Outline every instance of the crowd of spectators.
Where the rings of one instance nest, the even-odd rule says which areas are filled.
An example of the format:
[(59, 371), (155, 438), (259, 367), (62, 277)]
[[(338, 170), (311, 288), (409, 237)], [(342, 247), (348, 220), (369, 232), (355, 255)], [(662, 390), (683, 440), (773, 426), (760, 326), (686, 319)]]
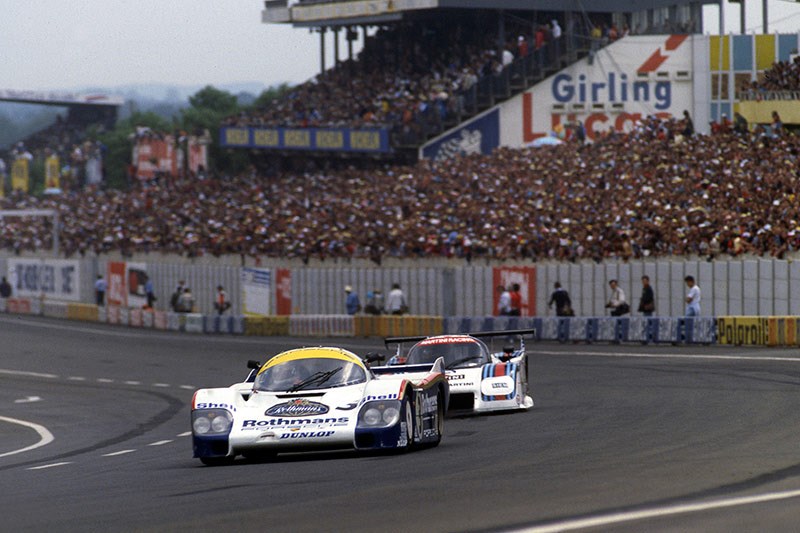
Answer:
[[(418, 134), (420, 129), (433, 127), (462, 112), (469, 103), (464, 99), (477, 97), (468, 92), (480, 82), (501, 74), (514, 60), (528, 54), (533, 54), (561, 37), (562, 30), (556, 20), (536, 25), (509, 24), (501, 47), (496, 32), (486, 32), (487, 22), (462, 15), (457, 24), (450, 19), (432, 18), (423, 22), (413, 21), (382, 28), (365, 39), (364, 46), (357, 58), (343, 61), (307, 82), (295, 87), (287, 94), (271, 102), (267, 107), (229, 117), (223, 122), (222, 126), (289, 127), (390, 127), (400, 139)], [(555, 62), (558, 58), (550, 46), (547, 54), (542, 53), (542, 64)]]
[[(770, 135), (724, 129), (712, 135), (699, 135), (686, 127), (686, 119), (644, 120), (629, 134), (609, 134), (586, 145), (575, 138), (555, 147), (497, 150), (491, 155), (472, 155), (444, 161), (423, 161), (412, 167), (259, 176), (256, 172), (241, 177), (144, 183), (128, 191), (93, 189), (57, 196), (33, 197), (16, 192), (2, 200), (2, 208), (56, 208), (61, 214), (60, 244), (65, 255), (81, 254), (166, 252), (191, 256), (234, 254), (253, 257), (371, 259), (379, 264), (384, 257), (413, 258), (424, 257), (489, 258), (505, 260), (597, 260), (696, 255), (710, 258), (748, 253), (781, 257), (800, 249), (799, 155), (800, 138), (788, 134)], [(49, 248), (52, 231), (47, 220), (6, 220), (0, 236), (1, 248), (22, 251)]]
[(741, 86), (737, 95), (739, 99), (752, 100), (763, 100), (788, 98), (796, 100), (800, 97), (800, 55), (796, 55), (792, 60), (776, 62), (757, 79), (746, 83)]

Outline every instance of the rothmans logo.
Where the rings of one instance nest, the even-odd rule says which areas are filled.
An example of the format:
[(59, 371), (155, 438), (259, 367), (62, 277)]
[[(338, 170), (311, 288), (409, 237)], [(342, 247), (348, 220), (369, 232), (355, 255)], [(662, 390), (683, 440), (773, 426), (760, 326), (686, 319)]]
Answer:
[(328, 413), (329, 409), (326, 405), (304, 399), (298, 399), (275, 405), (265, 411), (265, 415), (279, 417), (298, 417), (319, 415)]

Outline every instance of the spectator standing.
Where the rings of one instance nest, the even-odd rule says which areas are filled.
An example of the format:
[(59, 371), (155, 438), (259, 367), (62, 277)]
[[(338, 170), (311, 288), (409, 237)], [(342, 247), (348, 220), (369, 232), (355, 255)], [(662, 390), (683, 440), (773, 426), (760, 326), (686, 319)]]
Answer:
[(501, 316), (509, 316), (511, 313), (511, 297), (509, 291), (502, 285), (498, 285), (496, 289), (499, 295), (497, 313)]
[(773, 137), (777, 137), (781, 136), (783, 128), (782, 121), (777, 111), (772, 111), (771, 133)]
[(178, 284), (171, 296), (170, 303), (171, 307), (174, 312), (180, 312), (179, 306), (180, 302), (180, 299), (184, 292), (185, 283), (184, 280), (179, 280)]
[(183, 293), (181, 295), (178, 300), (178, 312), (185, 313), (190, 313), (194, 311), (195, 301), (191, 290), (188, 286), (183, 289)]
[(556, 68), (561, 68), (561, 45), (562, 29), (559, 24), (557, 19), (552, 19), (552, 32), (553, 50)]
[(518, 56), (522, 58), (527, 57), (529, 51), (528, 47), (528, 43), (526, 39), (522, 34), (518, 38), (518, 43), (517, 47), (518, 51)]
[(394, 283), (390, 291), (386, 300), (386, 310), (388, 314), (397, 315), (401, 315), (406, 313), (408, 309), (404, 294), (399, 283)]
[(701, 311), (700, 305), (701, 299), (701, 290), (697, 285), (693, 276), (690, 275), (685, 277), (685, 282), (689, 290), (688, 290), (686, 298), (686, 309), (685, 313), (687, 317), (692, 317), (699, 316)]
[(510, 293), (511, 305), (511, 309), (510, 316), (521, 316), (522, 302), (522, 297), (520, 291), (520, 285), (517, 283), (513, 283)]
[(649, 276), (645, 275), (641, 277), (642, 285), (642, 291), (638, 311), (647, 317), (652, 316), (655, 310), (655, 305), (654, 292), (652, 287), (650, 284), (650, 280)]
[(498, 300), (498, 314), (501, 316), (510, 316), (512, 313), (512, 307), (511, 294), (509, 290), (502, 285), (498, 285), (496, 289), (499, 295)]
[(153, 285), (151, 279), (148, 277), (144, 287), (147, 300), (147, 306), (149, 309), (153, 309), (154, 303), (157, 299), (154, 293)]
[(96, 298), (96, 306), (104, 306), (105, 302), (105, 296), (107, 289), (107, 283), (102, 275), (98, 275), (94, 285)]
[(694, 126), (693, 121), (690, 114), (688, 110), (683, 110), (683, 128), (681, 132), (684, 137), (691, 137), (694, 133)]
[(0, 297), (4, 298), (9, 298), (12, 293), (12, 288), (5, 275), (0, 282)]
[(567, 317), (574, 316), (574, 310), (572, 309), (571, 300), (568, 293), (559, 282), (555, 282), (554, 286), (554, 290), (548, 303), (550, 309), (555, 302), (555, 307), (556, 315), (562, 317)]
[(357, 293), (353, 291), (352, 286), (349, 285), (345, 286), (346, 299), (345, 303), (346, 311), (348, 315), (354, 315), (361, 311), (361, 306), (359, 298)]
[(377, 289), (373, 291), (368, 291), (366, 303), (365, 312), (372, 315), (379, 315), (383, 313), (384, 303), (384, 298), (382, 292)]
[(228, 298), (227, 294), (222, 285), (218, 285), (215, 299), (214, 306), (220, 316), (232, 306)]
[(621, 316), (630, 312), (630, 307), (626, 300), (625, 294), (622, 288), (618, 286), (618, 282), (615, 278), (609, 281), (609, 285), (611, 289), (610, 299), (605, 307), (611, 309), (611, 316)]

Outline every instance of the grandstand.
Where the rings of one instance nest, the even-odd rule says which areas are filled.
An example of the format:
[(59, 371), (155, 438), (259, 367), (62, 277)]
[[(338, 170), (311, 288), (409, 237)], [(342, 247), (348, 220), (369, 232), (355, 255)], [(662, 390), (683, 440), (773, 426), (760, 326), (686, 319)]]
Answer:
[[(634, 34), (699, 33), (702, 27), (702, 5), (709, 2), (671, 0), (640, 2), (606, 0), (589, 2), (454, 0), (301, 1), (267, 0), (262, 16), (264, 22), (307, 28), (319, 34), (321, 64), (319, 75), (293, 92), (282, 105), (277, 104), (278, 117), (268, 110), (261, 116), (228, 121), (224, 126), (221, 137), (226, 146), (255, 148), (289, 156), (295, 149), (313, 155), (366, 155), (396, 162), (414, 161), (422, 144), (532, 87), (565, 66), (587, 56), (619, 36)], [(342, 59), (340, 34), (348, 47)], [(353, 54), (354, 44), (362, 48), (360, 55)], [(359, 83), (375, 90), (366, 94)]]

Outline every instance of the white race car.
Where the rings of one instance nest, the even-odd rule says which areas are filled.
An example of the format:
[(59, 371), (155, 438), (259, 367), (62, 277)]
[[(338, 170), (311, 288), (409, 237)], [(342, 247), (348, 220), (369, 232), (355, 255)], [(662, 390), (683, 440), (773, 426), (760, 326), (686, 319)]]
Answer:
[[(525, 410), (535, 405), (529, 394), (527, 357), (523, 336), (535, 334), (534, 329), (444, 335), (428, 337), (390, 337), (385, 339), (386, 346), (397, 344), (397, 354), (389, 361), (389, 365), (414, 365), (427, 364), (444, 357), (446, 374), (450, 389), (449, 414), (464, 414), (511, 410)], [(480, 338), (517, 338), (518, 345), (505, 345), (502, 351), (492, 352)], [(416, 342), (405, 356), (401, 351), (402, 343)]]
[(372, 356), (365, 361), (347, 350), (331, 347), (292, 349), (276, 355), (264, 364), (252, 361), (248, 364), (252, 370), (246, 381), (227, 387), (196, 390), (192, 401), (191, 412), (194, 456), (207, 465), (231, 463), (237, 455), (256, 458), (272, 457), (277, 453), (317, 449), (354, 448), (360, 450), (391, 449), (408, 449), (418, 445), (436, 446), (440, 442), (449, 394), (443, 359), (435, 359), (421, 366), (372, 369), (367, 364), (377, 359)]

